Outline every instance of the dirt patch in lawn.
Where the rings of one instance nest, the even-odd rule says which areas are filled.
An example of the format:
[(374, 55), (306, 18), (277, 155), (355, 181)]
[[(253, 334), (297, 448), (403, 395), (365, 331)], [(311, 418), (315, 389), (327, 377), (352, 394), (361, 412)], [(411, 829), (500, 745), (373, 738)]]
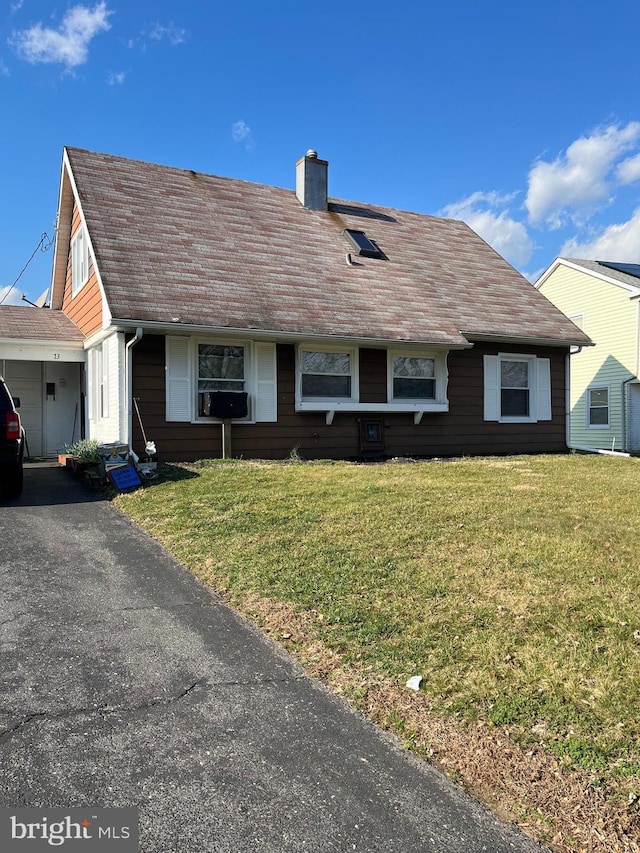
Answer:
[(357, 663), (345, 662), (342, 656), (314, 639), (313, 623), (320, 616), (313, 612), (299, 612), (293, 605), (250, 594), (240, 603), (239, 608), (300, 661), (310, 675), (322, 681), (334, 692), (343, 695), (373, 722), (394, 733), (411, 749), (435, 765), (503, 818), (517, 824), (530, 836), (563, 853), (582, 851), (589, 853), (640, 853), (640, 801), (612, 783), (601, 785), (595, 775), (559, 762), (538, 744), (521, 747), (516, 741), (518, 732), (515, 728), (497, 727), (482, 720), (466, 724), (434, 713), (426, 694), (409, 690), (405, 685), (377, 675)]

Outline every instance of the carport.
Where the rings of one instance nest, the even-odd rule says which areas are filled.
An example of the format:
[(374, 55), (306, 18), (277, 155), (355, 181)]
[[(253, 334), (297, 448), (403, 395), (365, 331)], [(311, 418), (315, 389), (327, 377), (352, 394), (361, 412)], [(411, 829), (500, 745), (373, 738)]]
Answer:
[(0, 375), (4, 376), (13, 395), (20, 398), (20, 414), (26, 432), (29, 457), (55, 456), (67, 446), (83, 436), (84, 412), (84, 397), (83, 392), (85, 353), (83, 346), (84, 336), (71, 320), (60, 311), (43, 308), (15, 306), (0, 306)]

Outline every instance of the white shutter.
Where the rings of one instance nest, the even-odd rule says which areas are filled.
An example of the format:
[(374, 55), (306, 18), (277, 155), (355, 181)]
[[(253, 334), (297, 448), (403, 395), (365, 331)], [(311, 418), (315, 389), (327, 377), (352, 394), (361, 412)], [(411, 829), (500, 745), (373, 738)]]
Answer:
[(535, 416), (537, 420), (552, 420), (551, 401), (550, 360), (547, 358), (537, 358), (535, 362), (536, 366), (536, 411)]
[(190, 339), (187, 337), (167, 336), (165, 344), (166, 350), (166, 420), (170, 422), (191, 422), (192, 413), (190, 358)]
[(272, 343), (255, 343), (256, 382), (255, 421), (260, 422), (277, 422), (277, 380), (276, 345)]
[(484, 421), (498, 421), (500, 417), (501, 406), (500, 405), (500, 389), (499, 356), (484, 355)]

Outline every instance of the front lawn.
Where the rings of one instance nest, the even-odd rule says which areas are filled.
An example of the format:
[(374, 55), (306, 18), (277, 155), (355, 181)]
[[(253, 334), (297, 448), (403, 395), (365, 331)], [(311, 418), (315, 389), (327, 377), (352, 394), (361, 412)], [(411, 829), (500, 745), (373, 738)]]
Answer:
[[(201, 578), (291, 649), (310, 669), (382, 725), (394, 730), (406, 745), (438, 763), (486, 800), (501, 808), (533, 834), (565, 850), (633, 851), (640, 832), (640, 501), (638, 494), (640, 459), (569, 455), (375, 464), (215, 461), (166, 468), (163, 482), (117, 498), (117, 504), (156, 537)], [(422, 676), (419, 693), (405, 688), (408, 677)]]

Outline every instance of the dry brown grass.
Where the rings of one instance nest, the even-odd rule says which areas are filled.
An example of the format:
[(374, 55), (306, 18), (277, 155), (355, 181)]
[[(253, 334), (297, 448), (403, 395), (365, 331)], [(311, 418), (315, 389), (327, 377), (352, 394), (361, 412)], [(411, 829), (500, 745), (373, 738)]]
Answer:
[(640, 813), (635, 799), (626, 797), (623, 788), (612, 783), (600, 787), (596, 775), (574, 768), (569, 771), (540, 745), (534, 744), (525, 750), (515, 743), (508, 728), (493, 726), (482, 720), (462, 725), (451, 717), (435, 714), (425, 693), (411, 691), (396, 681), (375, 675), (373, 669), (351, 661), (346, 663), (340, 654), (313, 638), (314, 631), (308, 629), (319, 614), (311, 612), (300, 613), (293, 605), (250, 594), (240, 602), (239, 609), (276, 641), (284, 645), (312, 677), (319, 679), (335, 692), (345, 696), (370, 720), (399, 736), (405, 744), (427, 758), (503, 818), (520, 826), (527, 834), (559, 851), (582, 851), (586, 853), (640, 853)]

